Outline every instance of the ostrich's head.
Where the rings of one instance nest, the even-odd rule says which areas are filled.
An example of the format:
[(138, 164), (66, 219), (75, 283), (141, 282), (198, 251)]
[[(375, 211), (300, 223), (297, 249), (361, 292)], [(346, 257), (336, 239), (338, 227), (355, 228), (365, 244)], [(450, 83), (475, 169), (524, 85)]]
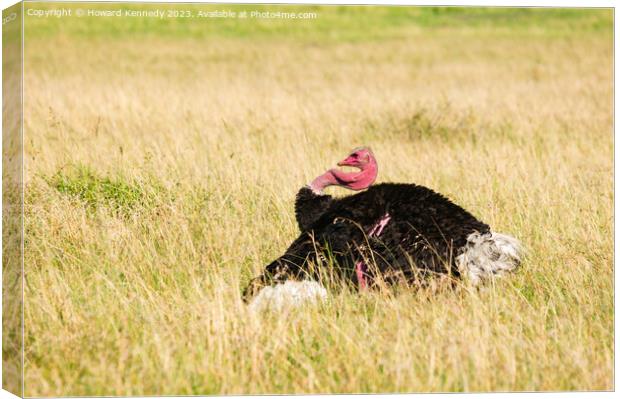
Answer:
[(364, 169), (368, 165), (372, 163), (376, 164), (376, 161), (372, 152), (370, 148), (364, 147), (358, 147), (351, 152), (348, 156), (337, 164), (339, 166), (349, 166), (356, 167), (360, 169)]
[(368, 188), (376, 179), (378, 168), (376, 160), (370, 148), (364, 147), (354, 149), (344, 160), (338, 162), (338, 166), (347, 166), (359, 169), (358, 171), (347, 172), (337, 169), (330, 169), (322, 175), (318, 177), (310, 184), (310, 188), (316, 193), (321, 193), (325, 187), (332, 185), (336, 185), (353, 190), (362, 190)]

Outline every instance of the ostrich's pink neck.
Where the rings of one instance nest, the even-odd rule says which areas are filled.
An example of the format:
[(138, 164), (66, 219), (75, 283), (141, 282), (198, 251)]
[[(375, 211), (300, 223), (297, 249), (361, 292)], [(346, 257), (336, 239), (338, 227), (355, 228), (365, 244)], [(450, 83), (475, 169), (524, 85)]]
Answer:
[(337, 180), (333, 173), (331, 169), (314, 179), (309, 185), (309, 188), (316, 194), (322, 194), (324, 189), (329, 186), (338, 184)]
[(312, 191), (318, 194), (321, 194), (325, 188), (332, 185), (336, 185), (353, 190), (362, 190), (369, 187), (374, 181), (377, 175), (377, 164), (373, 162), (364, 166), (364, 168), (358, 172), (346, 172), (336, 169), (331, 169), (314, 179), (309, 186)]

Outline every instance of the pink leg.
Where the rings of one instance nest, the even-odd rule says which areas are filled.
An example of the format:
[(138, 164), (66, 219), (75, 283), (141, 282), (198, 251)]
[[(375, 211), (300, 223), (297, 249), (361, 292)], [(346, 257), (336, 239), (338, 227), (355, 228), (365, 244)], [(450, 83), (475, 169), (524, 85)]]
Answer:
[(360, 289), (366, 289), (368, 284), (367, 283), (365, 275), (366, 267), (366, 266), (363, 261), (356, 262), (355, 269)]
[(391, 219), (391, 217), (389, 214), (385, 214), (379, 221), (379, 222), (375, 224), (368, 234), (369, 237), (378, 236), (376, 237), (380, 236), (383, 230), (388, 223)]
[[(367, 289), (368, 285), (365, 275), (367, 267), (363, 261), (358, 261), (355, 266), (355, 269), (360, 289)], [(368, 234), (369, 237), (376, 237), (380, 236), (383, 230), (390, 220), (392, 218), (387, 212), (372, 228)]]
[(385, 214), (379, 222), (377, 226), (378, 227), (378, 231), (376, 231), (376, 235), (377, 237), (381, 235), (383, 230), (388, 223), (390, 221), (391, 217), (389, 214)]

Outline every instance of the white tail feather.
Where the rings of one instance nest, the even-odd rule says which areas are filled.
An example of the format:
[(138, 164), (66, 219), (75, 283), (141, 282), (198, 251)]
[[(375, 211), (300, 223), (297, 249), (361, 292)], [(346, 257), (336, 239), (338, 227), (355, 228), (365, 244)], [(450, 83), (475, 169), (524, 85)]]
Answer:
[(278, 312), (288, 308), (295, 308), (307, 303), (312, 304), (323, 301), (327, 298), (327, 292), (325, 288), (316, 281), (296, 281), (290, 280), (274, 286), (268, 286), (262, 289), (256, 296), (249, 305), (251, 310), (256, 311), (269, 310)]
[(462, 276), (466, 276), (475, 286), (483, 281), (499, 276), (503, 275), (517, 268), (521, 261), (521, 246), (519, 241), (513, 237), (503, 234), (494, 232), (482, 234), (476, 232), (467, 237), (467, 243), (464, 250), (456, 259), (457, 265)]

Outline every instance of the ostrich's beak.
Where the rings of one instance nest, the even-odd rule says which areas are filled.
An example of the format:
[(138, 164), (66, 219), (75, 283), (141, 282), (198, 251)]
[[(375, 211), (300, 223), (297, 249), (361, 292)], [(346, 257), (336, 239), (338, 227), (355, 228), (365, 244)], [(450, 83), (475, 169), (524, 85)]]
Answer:
[(343, 160), (337, 163), (338, 166), (345, 166), (358, 167), (358, 162), (356, 158), (352, 157), (348, 157)]

